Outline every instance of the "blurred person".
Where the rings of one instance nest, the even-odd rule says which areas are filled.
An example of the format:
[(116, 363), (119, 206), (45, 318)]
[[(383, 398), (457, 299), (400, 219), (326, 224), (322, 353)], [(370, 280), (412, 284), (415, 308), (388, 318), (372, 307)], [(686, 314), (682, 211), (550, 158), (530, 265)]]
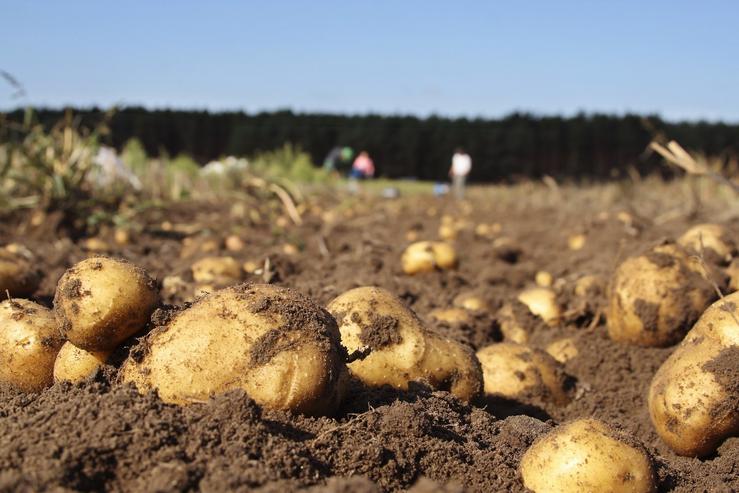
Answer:
[(351, 177), (357, 179), (362, 179), (371, 178), (375, 172), (374, 164), (367, 151), (362, 151), (354, 161), (351, 173)]
[(341, 171), (349, 168), (349, 164), (354, 156), (354, 152), (352, 148), (348, 146), (335, 146), (329, 153), (324, 160), (323, 164), (323, 168), (328, 171)]
[(452, 158), (452, 163), (449, 174), (452, 179), (453, 186), (455, 197), (460, 200), (464, 198), (466, 179), (471, 170), (472, 162), (471, 157), (461, 148), (457, 148)]

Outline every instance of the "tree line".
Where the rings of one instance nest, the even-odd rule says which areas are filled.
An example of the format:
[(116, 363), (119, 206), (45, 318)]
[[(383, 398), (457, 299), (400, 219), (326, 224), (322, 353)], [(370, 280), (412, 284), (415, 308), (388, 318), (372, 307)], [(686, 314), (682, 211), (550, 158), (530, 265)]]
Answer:
[[(138, 138), (150, 155), (169, 155), (188, 154), (202, 163), (227, 155), (248, 156), (292, 143), (307, 152), (318, 166), (334, 145), (350, 146), (356, 151), (367, 150), (373, 158), (379, 175), (389, 177), (413, 177), (426, 180), (441, 180), (446, 178), (452, 152), (461, 146), (473, 157), (472, 181), (497, 181), (548, 175), (558, 178), (601, 179), (624, 175), (631, 166), (642, 174), (668, 172), (657, 157), (644, 155), (648, 143), (657, 135), (679, 141), (683, 147), (714, 156), (734, 156), (739, 154), (739, 125), (702, 122), (666, 122), (656, 116), (584, 114), (571, 117), (541, 116), (518, 113), (499, 119), (483, 119), (370, 115), (348, 116), (315, 113), (307, 114), (282, 111), (256, 113), (171, 110), (151, 110), (139, 107), (128, 107), (116, 111), (108, 123), (110, 130), (107, 143), (121, 149), (130, 138)], [(98, 108), (73, 110), (85, 125), (95, 125), (106, 113)], [(64, 109), (38, 109), (35, 115), (42, 124), (51, 125), (64, 116)], [(24, 112), (17, 110), (7, 115), (12, 119), (21, 120)]]

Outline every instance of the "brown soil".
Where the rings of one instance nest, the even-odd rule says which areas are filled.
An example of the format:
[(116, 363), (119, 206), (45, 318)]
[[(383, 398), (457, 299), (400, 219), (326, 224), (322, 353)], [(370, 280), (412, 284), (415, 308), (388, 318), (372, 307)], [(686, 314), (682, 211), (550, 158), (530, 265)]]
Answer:
[[(714, 456), (701, 460), (676, 456), (657, 438), (646, 410), (646, 393), (652, 376), (673, 349), (627, 346), (609, 340), (602, 314), (606, 294), (599, 291), (586, 303), (574, 296), (571, 283), (584, 275), (597, 275), (605, 284), (619, 260), (667, 237), (676, 237), (696, 222), (717, 220), (710, 210), (689, 220), (684, 215), (656, 224), (638, 215), (628, 226), (615, 218), (616, 208), (604, 210), (585, 197), (561, 204), (545, 200), (492, 201), (480, 195), (467, 207), (429, 197), (338, 204), (331, 198), (309, 206), (303, 226), (274, 226), (279, 209), (260, 208), (261, 221), (231, 214), (231, 204), (183, 204), (166, 209), (148, 209), (137, 216), (131, 243), (117, 246), (110, 231), (99, 235), (109, 246), (108, 255), (127, 258), (159, 278), (180, 275), (186, 287), (165, 293), (165, 303), (176, 306), (191, 300), (196, 287), (188, 267), (205, 255), (228, 255), (260, 266), (247, 280), (293, 287), (323, 306), (343, 291), (363, 285), (378, 285), (397, 294), (431, 327), (477, 348), (500, 339), (494, 312), (506, 302), (513, 302), (520, 289), (531, 286), (537, 270), (551, 272), (565, 312), (564, 323), (555, 328), (523, 316), (533, 345), (542, 348), (558, 338), (572, 337), (580, 353), (564, 366), (573, 379), (574, 400), (564, 407), (486, 402), (464, 405), (446, 392), (433, 392), (419, 383), (406, 392), (365, 388), (355, 381), (337, 417), (313, 418), (260, 409), (240, 391), (214, 397), (210, 402), (182, 407), (162, 403), (155, 395), (138, 395), (133, 388), (117, 383), (116, 364), (110, 365), (89, 381), (81, 385), (58, 384), (39, 394), (24, 394), (5, 388), (0, 393), (0, 491), (290, 491), (294, 490), (327, 491), (524, 491), (516, 470), (521, 456), (534, 440), (555, 425), (579, 417), (596, 417), (636, 437), (656, 459), (661, 491), (739, 491), (739, 438), (726, 439)], [(20, 242), (36, 253), (44, 278), (33, 299), (50, 307), (56, 283), (66, 268), (88, 256), (82, 239), (37, 236), (22, 218), (7, 218), (0, 227), (2, 242)], [(414, 276), (403, 275), (399, 261), (407, 230), (417, 231), (421, 239), (434, 239), (443, 212), (470, 222), (454, 243), (460, 255), (459, 269)], [(434, 309), (451, 307), (456, 295), (473, 290), (485, 299), (492, 311), (474, 314), (469, 324), (436, 322), (429, 314)], [(490, 247), (493, 240), (474, 236), (474, 223), (500, 222), (515, 248), (502, 253)], [(711, 370), (729, 379), (736, 377), (737, 352), (727, 351)], [(247, 247), (231, 253), (222, 244), (228, 234), (240, 235)], [(154, 315), (151, 326), (166, 324), (176, 309), (168, 305)], [(585, 232), (586, 244), (580, 251), (567, 248), (569, 235)], [(376, 320), (377, 333), (388, 333), (389, 320)], [(204, 245), (215, 239), (216, 250), (200, 251), (191, 244)], [(721, 222), (737, 232), (739, 220), (728, 218)], [(286, 254), (285, 242), (298, 247), (298, 254)], [(123, 347), (111, 361), (120, 362), (128, 349)], [(386, 344), (369, 332), (365, 336), (376, 345)], [(330, 206), (333, 217), (326, 220), (325, 212)], [(185, 236), (196, 240), (183, 247)], [(176, 227), (161, 227), (165, 220)]]

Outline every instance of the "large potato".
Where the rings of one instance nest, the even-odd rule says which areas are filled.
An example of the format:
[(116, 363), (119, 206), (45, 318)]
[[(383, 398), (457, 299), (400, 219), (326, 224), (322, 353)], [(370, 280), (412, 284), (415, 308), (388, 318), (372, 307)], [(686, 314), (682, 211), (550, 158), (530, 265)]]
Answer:
[(58, 282), (54, 303), (54, 309), (58, 322), (65, 337), (74, 345), (88, 351), (102, 351), (112, 349), (145, 327), (160, 300), (156, 283), (143, 269), (124, 260), (101, 257), (94, 257), (82, 261), (67, 270)]
[(37, 392), (53, 383), (53, 371), (54, 361), (63, 341), (59, 334), (53, 312), (42, 306), (27, 300), (19, 299), (11, 299), (0, 302), (0, 382), (26, 392)]
[(412, 244), (408, 246), (402, 255), (401, 262), (404, 272), (410, 275), (420, 273), (433, 271), (437, 269), (451, 269), (456, 267), (457, 263), (457, 257), (456, 252), (450, 244), (442, 242), (423, 241)]
[(39, 271), (33, 264), (33, 260), (22, 251), (13, 251), (13, 249), (3, 248), (0, 251), (0, 296), (5, 297), (7, 292), (13, 297), (24, 297), (29, 296), (35, 292), (41, 280), (41, 275)]
[(682, 247), (672, 244), (661, 244), (643, 254), (626, 259), (616, 270), (611, 281), (607, 314), (608, 332), (612, 340), (644, 346), (668, 346), (679, 342), (704, 310), (715, 298), (714, 289), (704, 277), (702, 267)]
[(485, 394), (494, 397), (502, 397), (528, 403), (536, 401), (550, 402), (559, 405), (564, 405), (570, 401), (570, 397), (567, 387), (567, 377), (561, 364), (550, 355), (542, 350), (515, 343), (502, 342), (490, 345), (480, 349), (477, 353), (477, 357), (482, 366)]
[(705, 253), (708, 258), (720, 262), (729, 262), (737, 252), (737, 244), (735, 240), (728, 229), (719, 224), (700, 224), (690, 228), (676, 242), (688, 250), (701, 254)]
[(519, 467), (525, 487), (537, 493), (560, 493), (583, 492), (614, 493), (646, 493), (656, 491), (657, 481), (652, 460), (642, 446), (629, 436), (618, 432), (600, 421), (590, 418), (578, 420), (562, 425), (540, 438), (525, 452)]
[(398, 298), (386, 290), (375, 287), (361, 287), (343, 293), (329, 303), (328, 309), (338, 322), (342, 344), (351, 352), (370, 349), (369, 355), (348, 365), (351, 372), (369, 386), (389, 385), (399, 389), (407, 389), (410, 381), (423, 380), (435, 388), (448, 390), (462, 400), (469, 401), (479, 393), (482, 387), (482, 376), (479, 363), (470, 348), (427, 329), (415, 314)]
[(658, 370), (651, 383), (648, 399), (650, 416), (658, 434), (677, 454), (691, 456), (704, 456), (713, 452), (724, 439), (739, 432), (739, 291), (717, 301), (707, 309), (682, 342)]
[(84, 380), (92, 375), (100, 368), (104, 365), (112, 351), (99, 351), (89, 352), (75, 346), (68, 341), (64, 343), (56, 357), (53, 368), (53, 377), (55, 382), (79, 382)]
[(309, 414), (329, 414), (335, 412), (343, 393), (346, 376), (346, 369), (337, 326), (333, 318), (309, 299), (292, 290), (271, 285), (243, 284), (214, 292), (176, 315), (166, 326), (156, 328), (145, 339), (142, 350), (134, 349), (122, 368), (123, 381), (134, 383), (142, 393), (155, 388), (163, 401), (182, 404), (207, 400), (210, 395), (241, 388), (258, 403), (266, 407), (284, 409)]

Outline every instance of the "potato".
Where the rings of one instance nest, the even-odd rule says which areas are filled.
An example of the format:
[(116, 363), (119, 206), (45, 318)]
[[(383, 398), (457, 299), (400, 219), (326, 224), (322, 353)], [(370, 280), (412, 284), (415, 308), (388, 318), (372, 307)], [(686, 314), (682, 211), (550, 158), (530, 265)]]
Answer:
[(6, 298), (6, 292), (10, 293), (10, 297), (23, 297), (32, 295), (38, 287), (41, 280), (41, 274), (35, 266), (29, 252), (24, 256), (25, 250), (21, 251), (13, 251), (14, 249), (4, 248), (0, 250), (0, 297)]
[(573, 338), (566, 338), (560, 339), (549, 344), (546, 348), (546, 352), (551, 355), (554, 359), (563, 364), (578, 356), (579, 351)]
[(434, 388), (448, 390), (463, 401), (471, 401), (482, 389), (482, 376), (479, 363), (470, 348), (427, 329), (415, 314), (397, 297), (386, 290), (375, 287), (359, 287), (343, 293), (329, 303), (328, 309), (338, 321), (342, 344), (351, 352), (370, 349), (369, 355), (348, 365), (350, 372), (369, 386), (389, 385), (405, 391), (411, 381), (424, 380)]
[(716, 302), (707, 309), (681, 343), (657, 371), (652, 381), (648, 396), (648, 405), (651, 419), (658, 434), (669, 447), (681, 455), (700, 457), (711, 454), (724, 439), (739, 432), (739, 291)]
[(454, 298), (453, 303), (454, 306), (460, 308), (471, 311), (484, 311), (488, 309), (488, 305), (483, 299), (483, 298), (474, 293), (462, 293)]
[(231, 235), (227, 236), (224, 241), (224, 245), (227, 250), (233, 252), (238, 252), (244, 249), (245, 245), (244, 241), (237, 235)]
[(696, 252), (700, 254), (706, 252), (709, 259), (714, 259), (720, 262), (729, 262), (737, 253), (737, 244), (727, 228), (717, 224), (707, 224), (698, 224), (691, 228), (678, 238), (677, 243), (690, 251)]
[(264, 284), (242, 284), (214, 292), (174, 316), (165, 326), (154, 329), (145, 339), (141, 348), (134, 348), (121, 371), (123, 381), (133, 383), (142, 393), (154, 389), (165, 402), (180, 404), (205, 401), (212, 395), (241, 388), (260, 405), (314, 415), (334, 413), (343, 395), (347, 372), (336, 322), (329, 314), (307, 298), (290, 289)]
[(575, 281), (574, 290), (575, 295), (584, 298), (591, 298), (600, 295), (604, 289), (604, 282), (599, 277), (592, 275), (586, 275), (579, 278)]
[(67, 270), (59, 281), (54, 299), (54, 311), (63, 335), (74, 345), (88, 351), (102, 351), (112, 349), (145, 327), (153, 311), (159, 302), (159, 295), (156, 283), (143, 269), (124, 260), (105, 257), (94, 257), (82, 261)]
[(584, 234), (578, 233), (580, 234), (574, 234), (568, 237), (568, 246), (570, 250), (577, 251), (582, 249), (586, 245), (587, 238)]
[(56, 357), (53, 368), (53, 377), (55, 382), (61, 382), (65, 381), (74, 383), (82, 381), (94, 374), (96, 370), (104, 365), (112, 351), (99, 351), (89, 352), (79, 348), (68, 341), (64, 343)]
[(451, 324), (459, 323), (468, 324), (472, 322), (472, 318), (470, 314), (467, 310), (461, 308), (453, 307), (454, 308), (440, 309), (436, 309), (430, 312), (429, 316), (439, 321)]
[(563, 405), (571, 401), (567, 386), (567, 377), (562, 366), (550, 355), (542, 350), (515, 343), (504, 342), (489, 345), (477, 351), (477, 357), (482, 367), (485, 394), (494, 397), (502, 397), (528, 403), (535, 400)]
[(540, 287), (547, 288), (551, 287), (554, 281), (553, 277), (550, 272), (544, 271), (538, 271), (535, 276), (535, 283)]
[(411, 275), (420, 273), (433, 271), (437, 269), (452, 269), (456, 267), (457, 263), (457, 258), (456, 253), (453, 247), (447, 243), (442, 242), (420, 241), (412, 244), (408, 246), (402, 255), (401, 262), (404, 273)]
[(54, 361), (63, 341), (59, 333), (54, 315), (52, 311), (31, 301), (20, 299), (10, 299), (0, 302), (0, 383), (7, 385), (26, 392), (37, 392), (51, 385)]
[(511, 303), (505, 303), (501, 308), (496, 315), (496, 319), (500, 327), (501, 332), (503, 336), (507, 341), (524, 344), (528, 342), (530, 329), (532, 325), (541, 320), (529, 311), (528, 307), (517, 300)]
[(557, 297), (555, 292), (548, 288), (537, 287), (524, 290), (518, 295), (518, 300), (529, 308), (530, 311), (541, 318), (549, 325), (556, 325), (560, 320), (562, 313), (561, 309), (557, 301)]
[(584, 418), (562, 425), (537, 440), (525, 453), (520, 463), (519, 469), (525, 487), (537, 493), (567, 493), (574, 492), (645, 493), (657, 491), (657, 478), (653, 462), (644, 448), (628, 435), (618, 432), (602, 422), (591, 418)]
[(609, 289), (607, 316), (608, 335), (615, 341), (644, 346), (668, 346), (679, 342), (693, 323), (716, 296), (710, 283), (704, 279), (701, 265), (694, 261), (682, 247), (669, 243), (654, 247), (643, 254), (626, 259), (615, 271)]
[(194, 280), (199, 283), (208, 284), (214, 284), (223, 287), (233, 284), (237, 284), (242, 281), (244, 273), (241, 264), (231, 257), (226, 256), (222, 257), (206, 257), (199, 260), (192, 264), (191, 268)]
[(438, 233), (439, 238), (445, 241), (452, 241), (456, 239), (458, 234), (458, 229), (455, 224), (451, 223), (452, 224), (442, 224), (439, 226)]

